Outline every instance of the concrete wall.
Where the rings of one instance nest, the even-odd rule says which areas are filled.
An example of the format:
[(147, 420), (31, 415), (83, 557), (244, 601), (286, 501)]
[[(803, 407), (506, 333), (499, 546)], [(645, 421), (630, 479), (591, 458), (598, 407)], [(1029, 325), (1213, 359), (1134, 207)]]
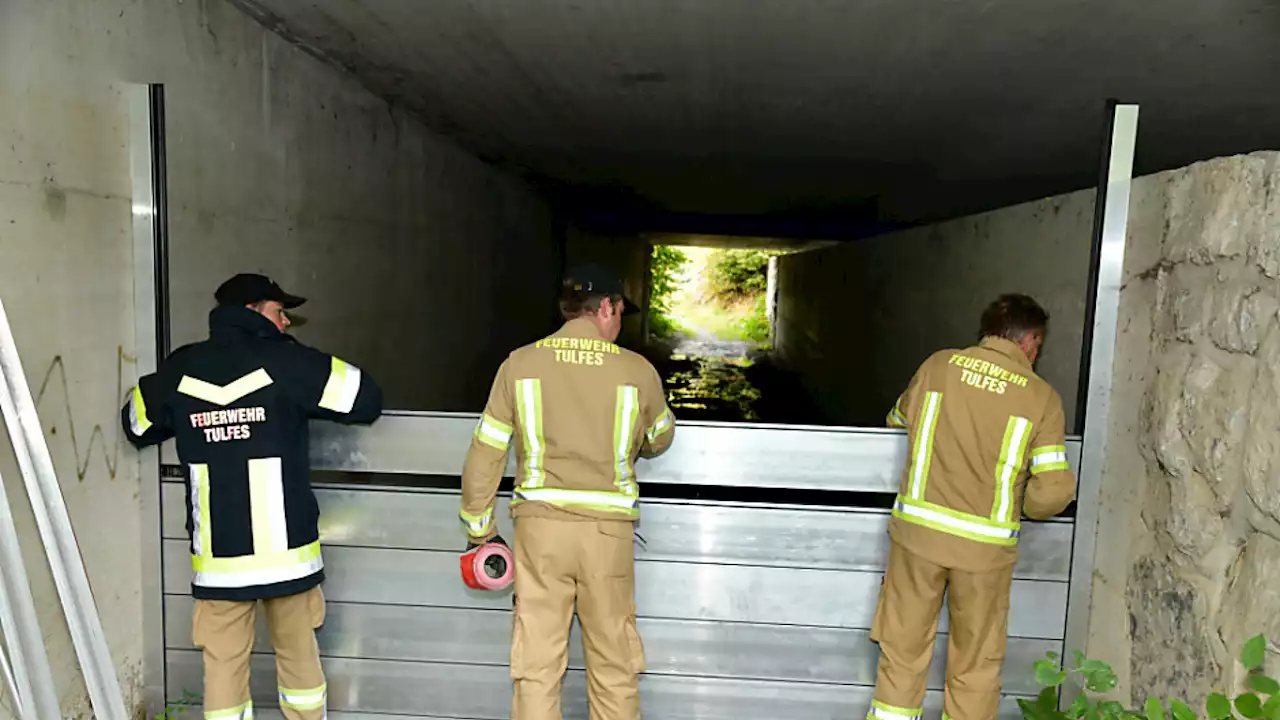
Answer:
[(774, 343), (784, 364), (799, 372), (830, 424), (882, 426), (887, 412), (922, 360), (935, 350), (974, 344), (981, 310), (1001, 292), (1024, 292), (1036, 298), (1051, 315), (1049, 335), (1036, 370), (1062, 394), (1069, 426), (1073, 423), (1092, 226), (1093, 191), (1083, 191), (936, 225), (781, 257), (778, 269), (778, 303)]
[(1121, 676), (1120, 694), (1138, 704), (1150, 694), (1187, 698), (1196, 708), (1210, 689), (1232, 688), (1242, 677), (1235, 659), (1246, 639), (1261, 632), (1280, 640), (1280, 419), (1280, 243), (1280, 153), (1221, 159), (1138, 180), (1133, 198), (1112, 401), (1088, 652), (1114, 664)]
[[(590, 262), (601, 264), (615, 272), (622, 278), (627, 296), (642, 308), (647, 308), (649, 284), (649, 263), (652, 247), (643, 237), (633, 234), (604, 234), (571, 226), (568, 230), (565, 249), (566, 261), (566, 272), (576, 264)], [(642, 313), (625, 318), (618, 344), (633, 350), (640, 351), (647, 329), (646, 314)]]
[[(265, 31), (219, 0), (7, 0), (0, 7), (0, 294), (10, 314), (78, 536), (89, 577), (128, 700), (139, 701), (142, 648), (139, 480), (133, 453), (122, 445), (117, 426), (118, 404), (134, 379), (128, 123), (122, 80), (168, 83), (175, 342), (199, 338), (214, 286), (235, 270), (265, 270), (312, 299), (300, 337), (363, 365), (386, 385), (391, 405), (459, 410), (480, 408), (491, 379), (469, 371), (544, 331), (551, 301), (540, 302), (559, 263), (546, 210), (527, 188), (468, 157), (341, 76)], [(18, 519), (66, 718), (89, 717), (83, 685), (8, 445), (2, 445), (0, 467)]]

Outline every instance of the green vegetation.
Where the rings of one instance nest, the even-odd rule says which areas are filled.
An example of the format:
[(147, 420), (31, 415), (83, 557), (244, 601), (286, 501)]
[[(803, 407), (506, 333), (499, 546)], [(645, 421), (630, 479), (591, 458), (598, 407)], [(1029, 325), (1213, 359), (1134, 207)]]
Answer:
[(769, 259), (777, 253), (757, 250), (730, 249), (714, 251), (708, 259), (707, 288), (708, 293), (723, 304), (737, 302), (763, 294), (767, 288), (767, 268)]
[(728, 342), (745, 341), (760, 347), (769, 341), (770, 329), (766, 313), (767, 270), (769, 259), (777, 253), (757, 250), (713, 250), (701, 247), (678, 248), (669, 246), (656, 246), (651, 260), (652, 286), (650, 297), (649, 324), (651, 336), (658, 341), (681, 337), (709, 337)]
[(649, 324), (650, 332), (655, 338), (663, 339), (690, 333), (671, 317), (673, 297), (679, 288), (679, 284), (683, 279), (683, 270), (689, 261), (689, 256), (678, 248), (658, 245), (654, 247), (651, 255), (650, 268), (652, 280), (649, 301)]
[(188, 708), (199, 706), (202, 702), (201, 696), (188, 690), (184, 689), (182, 699), (174, 701), (167, 705), (160, 713), (155, 716), (155, 720), (178, 720), (187, 716)]
[[(1197, 720), (1201, 717), (1180, 699), (1163, 700), (1150, 697), (1141, 711), (1125, 708), (1121, 703), (1089, 696), (1108, 693), (1115, 688), (1118, 678), (1106, 662), (1086, 658), (1078, 651), (1075, 656), (1075, 667), (1067, 668), (1061, 665), (1057, 654), (1049, 653), (1046, 659), (1035, 663), (1036, 679), (1045, 688), (1035, 701), (1018, 700), (1024, 719), (1029, 720)], [(1212, 693), (1205, 702), (1205, 717), (1214, 720), (1228, 720), (1236, 718), (1280, 720), (1280, 682), (1262, 673), (1266, 650), (1266, 639), (1261, 634), (1246, 642), (1239, 660), (1248, 673), (1247, 681), (1248, 691), (1232, 699), (1222, 692)], [(1058, 710), (1059, 689), (1070, 676), (1077, 676), (1084, 691), (1065, 711)]]

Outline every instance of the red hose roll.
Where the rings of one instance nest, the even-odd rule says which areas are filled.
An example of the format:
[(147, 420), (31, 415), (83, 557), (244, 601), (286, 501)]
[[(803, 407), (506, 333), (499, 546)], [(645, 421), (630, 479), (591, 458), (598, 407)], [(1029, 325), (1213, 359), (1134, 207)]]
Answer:
[(465, 584), (470, 588), (482, 590), (502, 590), (512, 583), (514, 574), (514, 559), (510, 548), (505, 544), (490, 542), (473, 548), (462, 555), (460, 559), (461, 574)]

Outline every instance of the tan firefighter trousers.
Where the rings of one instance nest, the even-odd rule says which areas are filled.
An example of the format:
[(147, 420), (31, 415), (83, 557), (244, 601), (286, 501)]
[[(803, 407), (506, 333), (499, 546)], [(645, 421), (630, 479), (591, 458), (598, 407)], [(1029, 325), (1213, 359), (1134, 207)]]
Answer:
[[(193, 618), (193, 638), (195, 646), (203, 650), (204, 670), (204, 707), (206, 720), (247, 720), (253, 717), (253, 705), (250, 693), (250, 655), (254, 644), (256, 601), (226, 601), (196, 600)], [(286, 720), (322, 720), (326, 714), (326, 685), (320, 662), (315, 630), (324, 623), (325, 603), (320, 587), (302, 593), (262, 601), (276, 657), (279, 702)]]
[(511, 655), (511, 675), (514, 683), (512, 720), (561, 720), (561, 683), (567, 664), (570, 627), (576, 601), (586, 661), (587, 689), (591, 720), (637, 720), (641, 717), (638, 693), (638, 674), (644, 670), (643, 648), (635, 623), (634, 584), (634, 524), (628, 521), (567, 521), (524, 516), (516, 520), (515, 568), (515, 606)]
[(994, 720), (997, 716), (1001, 686), (1001, 669), (1005, 653), (1012, 566), (978, 573), (937, 566), (892, 541), (889, 561), (870, 637), (880, 645), (880, 651), (875, 698), (868, 716), (871, 720), (903, 720), (920, 717), (943, 597), (947, 593), (950, 622), (943, 717), (953, 720)]

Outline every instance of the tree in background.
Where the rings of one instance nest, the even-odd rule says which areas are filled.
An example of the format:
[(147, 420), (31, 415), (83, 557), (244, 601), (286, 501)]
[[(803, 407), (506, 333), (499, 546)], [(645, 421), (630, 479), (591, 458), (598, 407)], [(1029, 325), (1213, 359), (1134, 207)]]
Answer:
[(767, 270), (769, 259), (778, 253), (768, 251), (741, 249), (730, 249), (715, 251), (709, 259), (708, 291), (723, 304), (739, 302), (762, 295), (767, 290)]
[(669, 338), (682, 331), (670, 317), (672, 297), (681, 278), (681, 272), (689, 260), (688, 256), (678, 248), (662, 245), (655, 245), (652, 252), (650, 264), (651, 278), (651, 286), (649, 298), (649, 325), (651, 335), (657, 338)]
[(772, 251), (741, 249), (717, 250), (708, 260), (708, 291), (722, 307), (751, 303), (745, 314), (734, 324), (742, 340), (759, 343), (769, 340), (770, 329), (766, 314), (766, 300), (768, 263), (771, 257), (780, 254)]

